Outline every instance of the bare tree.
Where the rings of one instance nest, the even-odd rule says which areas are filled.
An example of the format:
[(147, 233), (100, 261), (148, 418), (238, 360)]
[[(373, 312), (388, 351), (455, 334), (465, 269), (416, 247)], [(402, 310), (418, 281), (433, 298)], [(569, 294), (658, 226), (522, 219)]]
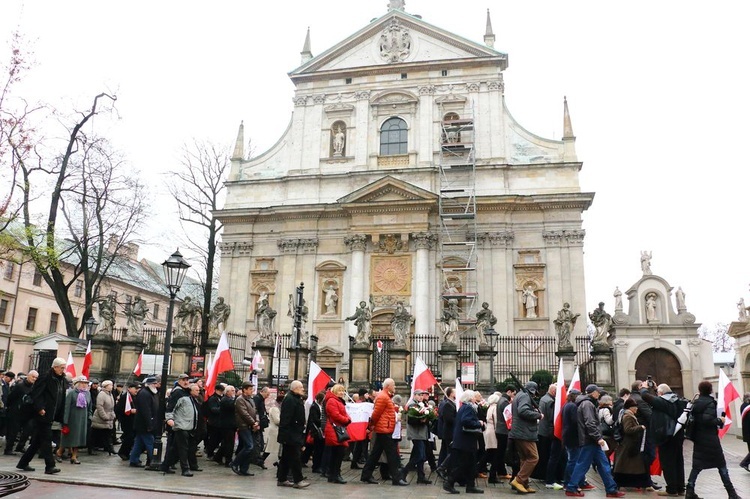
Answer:
[(734, 350), (734, 339), (728, 335), (728, 324), (724, 323), (717, 323), (711, 326), (701, 325), (698, 331), (699, 337), (708, 341), (712, 342), (712, 350), (715, 352), (729, 352)]
[[(92, 118), (104, 111), (112, 111), (117, 97), (102, 93), (94, 98), (91, 108), (81, 113), (67, 130), (67, 135), (62, 142), (63, 153), (46, 156), (43, 151), (56, 149), (54, 141), (35, 142), (33, 150), (11, 139), (7, 142), (18, 163), (20, 177), (17, 188), (22, 192), (23, 232), (20, 238), (22, 252), (33, 264), (51, 290), (64, 319), (67, 335), (77, 338), (83, 329), (85, 320), (90, 317), (93, 303), (98, 299), (101, 286), (111, 267), (120, 257), (124, 246), (131, 240), (143, 221), (143, 186), (128, 166), (111, 150), (107, 141), (83, 130), (91, 125)], [(36, 224), (32, 214), (32, 203), (36, 192), (50, 190), (47, 217), (42, 223)], [(69, 288), (82, 279), (85, 307), (79, 324), (69, 297)]]
[(209, 317), (212, 303), (213, 287), (215, 283), (217, 238), (223, 226), (212, 213), (221, 207), (225, 189), (224, 183), (230, 167), (227, 147), (219, 146), (211, 142), (194, 140), (192, 144), (183, 145), (181, 156), (181, 166), (179, 170), (168, 173), (170, 180), (167, 184), (170, 192), (176, 201), (183, 230), (192, 250), (200, 255), (204, 273), (202, 277), (203, 299), (201, 330), (200, 355), (205, 355), (208, 332)]

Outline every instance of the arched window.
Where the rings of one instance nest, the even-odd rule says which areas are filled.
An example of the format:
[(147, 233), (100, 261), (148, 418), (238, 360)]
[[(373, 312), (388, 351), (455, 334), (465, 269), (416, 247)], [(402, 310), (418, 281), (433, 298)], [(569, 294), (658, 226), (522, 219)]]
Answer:
[(407, 124), (402, 118), (394, 117), (386, 120), (381, 127), (380, 146), (380, 155), (400, 155), (407, 154)]

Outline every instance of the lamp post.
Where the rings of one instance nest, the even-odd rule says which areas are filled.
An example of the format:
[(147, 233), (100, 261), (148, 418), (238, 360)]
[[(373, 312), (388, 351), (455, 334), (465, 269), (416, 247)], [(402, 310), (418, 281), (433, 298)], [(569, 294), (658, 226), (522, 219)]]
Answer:
[(494, 359), (497, 352), (496, 348), (497, 346), (497, 341), (499, 334), (490, 326), (484, 333), (488, 343), (492, 350), (492, 354), (490, 357), (490, 391), (494, 392), (495, 379), (494, 376)]
[(95, 320), (93, 316), (90, 317), (84, 321), (84, 325), (86, 333), (86, 337), (89, 341), (95, 333), (96, 329), (99, 324), (99, 322)]
[[(161, 383), (158, 393), (159, 407), (158, 424), (163, 426), (166, 409), (166, 393), (168, 382), (169, 367), (174, 307), (176, 295), (181, 287), (190, 265), (183, 258), (177, 249), (162, 265), (164, 270), (165, 280), (170, 295), (170, 299), (165, 337), (161, 378)], [(154, 454), (149, 469), (158, 471), (163, 457), (162, 430), (156, 436), (154, 444)]]
[(294, 340), (295, 356), (294, 379), (298, 380), (298, 365), (299, 361), (300, 339), (302, 324), (301, 318), (302, 314), (304, 284), (302, 281), (296, 289), (296, 302), (294, 320)]

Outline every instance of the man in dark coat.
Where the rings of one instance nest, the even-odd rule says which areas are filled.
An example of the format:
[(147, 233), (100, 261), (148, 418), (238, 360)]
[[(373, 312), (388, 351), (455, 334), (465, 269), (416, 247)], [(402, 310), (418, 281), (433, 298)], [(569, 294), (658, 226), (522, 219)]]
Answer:
[[(301, 450), (304, 444), (306, 422), (303, 396), (304, 392), (304, 385), (298, 380), (294, 380), (290, 385), (290, 390), (282, 402), (280, 409), (280, 419), (277, 442), (282, 444), (281, 457), (278, 466), (277, 478), (279, 486), (292, 486), (299, 489), (307, 487), (311, 484), (303, 479), (301, 461)], [(287, 476), (291, 469), (294, 482), (288, 481)]]
[(719, 474), (730, 499), (740, 499), (730, 479), (725, 459), (718, 434), (718, 429), (724, 426), (725, 416), (717, 417), (717, 404), (715, 399), (711, 397), (712, 385), (709, 381), (703, 381), (698, 384), (699, 396), (692, 408), (692, 413), (694, 420), (694, 427), (692, 431), (694, 444), (693, 453), (692, 468), (687, 483), (685, 499), (700, 499), (695, 492), (695, 485), (699, 472), (705, 469), (718, 468)]
[(520, 459), (520, 470), (514, 479), (510, 482), (510, 486), (518, 492), (522, 494), (528, 493), (534, 489), (529, 489), (529, 479), (539, 459), (537, 448), (538, 432), (539, 421), (543, 416), (532, 402), (531, 396), (537, 394), (538, 386), (535, 382), (529, 381), (525, 386), (514, 398), (511, 405), (512, 411), (512, 424), (509, 436), (513, 440)]
[[(128, 460), (134, 444), (135, 437), (134, 428), (134, 424), (136, 412), (134, 403), (140, 384), (137, 382), (132, 382), (128, 384), (127, 391), (118, 398), (114, 408), (115, 414), (122, 430), (121, 441), (121, 445), (118, 451), (118, 455), (123, 461)], [(127, 410), (128, 400), (130, 401), (130, 406)]]
[[(647, 427), (647, 440), (658, 447), (659, 453), (659, 458), (666, 484), (666, 493), (683, 495), (685, 491), (685, 478), (683, 449), (684, 433), (682, 429), (671, 435), (670, 430), (674, 430), (677, 419), (681, 413), (681, 409), (677, 404), (679, 397), (673, 393), (670, 387), (665, 384), (659, 384), (656, 390), (656, 396), (649, 391), (649, 380), (641, 383), (640, 396), (648, 404), (652, 411), (650, 421)], [(666, 429), (670, 435), (659, 436), (665, 433), (661, 429)]]
[(55, 460), (52, 454), (52, 422), (63, 422), (66, 383), (64, 371), (67, 360), (60, 358), (55, 358), (49, 371), (42, 375), (34, 384), (31, 393), (33, 408), (35, 430), (29, 447), (20, 459), (17, 465), (18, 469), (29, 472), (34, 470), (29, 464), (38, 451), (45, 462), (45, 474), (54, 474), (60, 471), (55, 465)]
[(453, 387), (448, 387), (445, 391), (446, 396), (440, 403), (438, 407), (438, 435), (441, 440), (441, 447), (438, 459), (438, 466), (437, 471), (438, 475), (444, 478), (450, 466), (450, 462), (449, 455), (452, 442), (457, 411), (455, 399), (455, 392)]
[(230, 385), (226, 387), (224, 394), (220, 402), (220, 412), (219, 425), (221, 432), (221, 444), (214, 457), (214, 461), (229, 467), (232, 459), (237, 428), (235, 411), (236, 413), (235, 402), (236, 388)]
[(140, 456), (144, 449), (147, 451), (147, 462), (153, 453), (154, 440), (156, 434), (162, 432), (162, 422), (158, 421), (159, 403), (157, 393), (157, 381), (156, 377), (149, 377), (144, 380), (144, 387), (139, 390), (134, 400), (135, 410), (135, 417), (134, 424), (135, 440), (129, 459), (131, 467), (144, 467), (140, 460)]
[(321, 473), (320, 467), (322, 463), (323, 452), (325, 445), (325, 439), (320, 437), (323, 435), (323, 427), (321, 419), (322, 415), (322, 405), (326, 392), (322, 389), (315, 397), (314, 401), (310, 407), (307, 421), (306, 434), (310, 436), (314, 444), (306, 444), (302, 458), (302, 462), (304, 466), (312, 456), (312, 473)]
[[(4, 455), (17, 455), (13, 452), (13, 448), (20, 429), (25, 428), (32, 416), (31, 404), (25, 402), (25, 395), (30, 395), (34, 384), (38, 377), (37, 371), (33, 370), (28, 373), (25, 379), (19, 380), (14, 384), (8, 396), (6, 408), (8, 417), (6, 432), (6, 444)], [(30, 400), (30, 397), (26, 397), (26, 400)]]
[(742, 431), (743, 441), (747, 444), (748, 452), (739, 465), (747, 471), (750, 471), (750, 393), (745, 393), (743, 399), (740, 412), (742, 424)]
[(263, 469), (267, 469), (264, 463), (268, 455), (265, 451), (265, 442), (264, 433), (265, 429), (269, 427), (270, 423), (266, 408), (266, 400), (270, 394), (270, 390), (267, 386), (263, 386), (254, 396), (254, 400), (260, 427), (260, 431), (254, 433), (255, 443), (258, 451), (256, 455), (257, 457), (255, 464)]
[(207, 421), (207, 435), (205, 447), (206, 451), (206, 458), (213, 459), (215, 452), (221, 441), (221, 436), (220, 419), (221, 413), (220, 406), (221, 400), (224, 396), (225, 386), (220, 383), (216, 385), (214, 393), (207, 399), (204, 406), (205, 414)]
[(479, 439), (483, 439), (482, 431), (485, 425), (478, 417), (477, 408), (474, 397), (476, 393), (471, 390), (466, 390), (461, 397), (461, 406), (456, 415), (452, 445), (452, 453), (456, 452), (456, 457), (452, 461), (454, 465), (443, 485), (443, 490), (452, 494), (460, 493), (455, 488), (455, 482), (463, 479), (466, 483), (466, 493), (483, 493), (484, 491), (476, 487), (476, 476), (477, 452), (479, 448)]

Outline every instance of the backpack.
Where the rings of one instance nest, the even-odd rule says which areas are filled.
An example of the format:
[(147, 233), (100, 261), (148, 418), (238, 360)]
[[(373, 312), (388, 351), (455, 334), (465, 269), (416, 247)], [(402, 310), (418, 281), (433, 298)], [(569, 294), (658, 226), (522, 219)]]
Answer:
[(678, 420), (685, 410), (690, 402), (686, 398), (679, 397), (675, 401), (670, 403), (674, 405), (672, 410), (672, 414), (666, 414), (662, 417), (656, 417), (652, 416), (650, 429), (652, 434), (652, 440), (655, 445), (662, 445), (675, 435), (682, 429), (682, 424), (678, 425)]
[(675, 434), (680, 428), (683, 429), (684, 435), (686, 439), (693, 440), (695, 435), (695, 418), (692, 411), (693, 404), (697, 396), (691, 401), (687, 401), (685, 407), (678, 418), (677, 423), (677, 428)]
[[(601, 417), (599, 421), (599, 429), (602, 436), (610, 437), (614, 437), (615, 427), (618, 421), (614, 421), (611, 425), (606, 422), (604, 417)], [(612, 415), (611, 409), (609, 409), (610, 415)]]
[(621, 409), (615, 421), (613, 432), (613, 437), (616, 442), (622, 442), (624, 436), (622, 429), (622, 420), (624, 413), (624, 409)]

